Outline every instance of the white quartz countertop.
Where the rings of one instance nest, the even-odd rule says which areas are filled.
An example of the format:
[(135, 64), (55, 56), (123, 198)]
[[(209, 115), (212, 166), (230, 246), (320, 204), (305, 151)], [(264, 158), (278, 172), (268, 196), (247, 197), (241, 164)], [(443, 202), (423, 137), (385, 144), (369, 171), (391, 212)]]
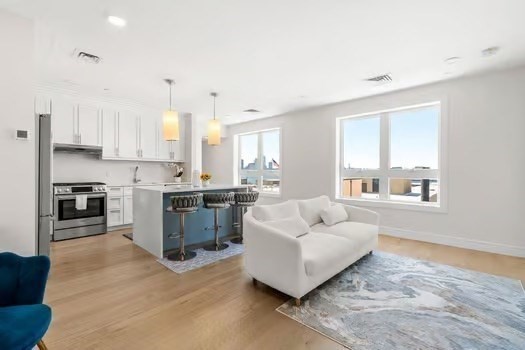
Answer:
[(194, 187), (190, 185), (179, 184), (152, 186), (137, 186), (136, 189), (151, 191), (166, 193), (192, 192), (198, 192), (219, 190), (242, 189), (247, 189), (251, 186), (247, 185), (235, 185), (213, 184), (206, 187)]

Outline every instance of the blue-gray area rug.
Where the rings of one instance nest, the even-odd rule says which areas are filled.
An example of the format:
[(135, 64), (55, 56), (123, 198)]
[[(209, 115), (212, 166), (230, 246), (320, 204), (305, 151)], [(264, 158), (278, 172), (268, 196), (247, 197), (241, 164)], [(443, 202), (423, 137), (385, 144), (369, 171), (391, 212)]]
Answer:
[(194, 250), (197, 254), (195, 258), (185, 261), (171, 261), (166, 258), (158, 259), (157, 262), (158, 262), (174, 272), (181, 274), (182, 273), (193, 270), (236, 255), (242, 254), (244, 250), (244, 246), (241, 244), (236, 244), (229, 241), (228, 242), (224, 242), (230, 246), (223, 250), (217, 252), (215, 251), (207, 251), (201, 248)]
[(520, 281), (380, 252), (373, 252), (307, 295), (301, 307), (296, 307), (291, 300), (276, 309), (287, 316), (353, 350), (422, 349), (525, 350), (525, 293)]

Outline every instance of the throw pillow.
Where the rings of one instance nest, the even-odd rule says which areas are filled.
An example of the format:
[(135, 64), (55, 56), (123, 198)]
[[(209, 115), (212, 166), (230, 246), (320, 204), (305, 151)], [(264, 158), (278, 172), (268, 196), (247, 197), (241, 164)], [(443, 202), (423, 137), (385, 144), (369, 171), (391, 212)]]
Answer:
[(348, 219), (348, 215), (346, 211), (343, 206), (339, 204), (335, 204), (326, 209), (322, 210), (321, 217), (325, 225), (331, 226), (336, 224), (340, 222), (346, 221)]
[(322, 211), (330, 207), (330, 201), (329, 197), (325, 196), (322, 196), (314, 198), (305, 200), (301, 200), (297, 201), (301, 217), (307, 222), (310, 227), (314, 225), (322, 222), (321, 215), (320, 217)]
[(255, 219), (262, 222), (282, 219), (294, 216), (299, 215), (299, 210), (296, 202), (290, 200), (285, 202), (277, 204), (271, 205), (257, 205), (251, 208), (252, 214)]

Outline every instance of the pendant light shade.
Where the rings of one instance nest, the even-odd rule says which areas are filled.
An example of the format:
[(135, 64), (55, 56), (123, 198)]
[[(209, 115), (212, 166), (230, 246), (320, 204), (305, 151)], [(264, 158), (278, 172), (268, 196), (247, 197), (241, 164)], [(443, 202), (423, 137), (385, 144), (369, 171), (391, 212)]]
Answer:
[(165, 82), (169, 84), (169, 109), (163, 112), (163, 132), (164, 140), (169, 141), (180, 141), (179, 124), (179, 117), (178, 112), (172, 109), (172, 85), (174, 84), (173, 80), (169, 79), (165, 79)]
[(213, 107), (213, 119), (208, 121), (208, 145), (216, 146), (221, 144), (221, 126), (220, 122), (217, 118), (216, 120), (215, 106), (215, 102), (217, 95), (217, 93), (213, 92), (210, 95), (212, 96), (214, 100)]
[(221, 125), (219, 120), (213, 119), (208, 122), (208, 145), (212, 145), (215, 146), (220, 145), (221, 141)]
[(163, 130), (164, 140), (169, 141), (180, 141), (179, 126), (179, 116), (177, 111), (170, 110), (166, 110), (163, 114)]

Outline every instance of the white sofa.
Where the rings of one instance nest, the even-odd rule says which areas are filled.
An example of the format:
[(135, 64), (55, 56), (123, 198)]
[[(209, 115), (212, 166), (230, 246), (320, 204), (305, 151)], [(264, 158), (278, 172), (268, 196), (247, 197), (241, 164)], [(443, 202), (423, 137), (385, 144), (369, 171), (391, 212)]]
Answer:
[[(244, 215), (245, 269), (255, 282), (259, 281), (295, 298), (297, 304), (300, 304), (300, 298), (373, 250), (377, 247), (379, 215), (375, 212), (353, 206), (331, 203), (328, 197), (322, 196), (308, 200), (295, 200), (273, 205), (254, 207)], [(346, 221), (327, 226), (321, 219), (322, 210), (335, 205), (342, 205), (348, 217)], [(287, 233), (288, 225), (279, 223), (298, 214), (306, 223), (307, 234), (296, 237)]]

